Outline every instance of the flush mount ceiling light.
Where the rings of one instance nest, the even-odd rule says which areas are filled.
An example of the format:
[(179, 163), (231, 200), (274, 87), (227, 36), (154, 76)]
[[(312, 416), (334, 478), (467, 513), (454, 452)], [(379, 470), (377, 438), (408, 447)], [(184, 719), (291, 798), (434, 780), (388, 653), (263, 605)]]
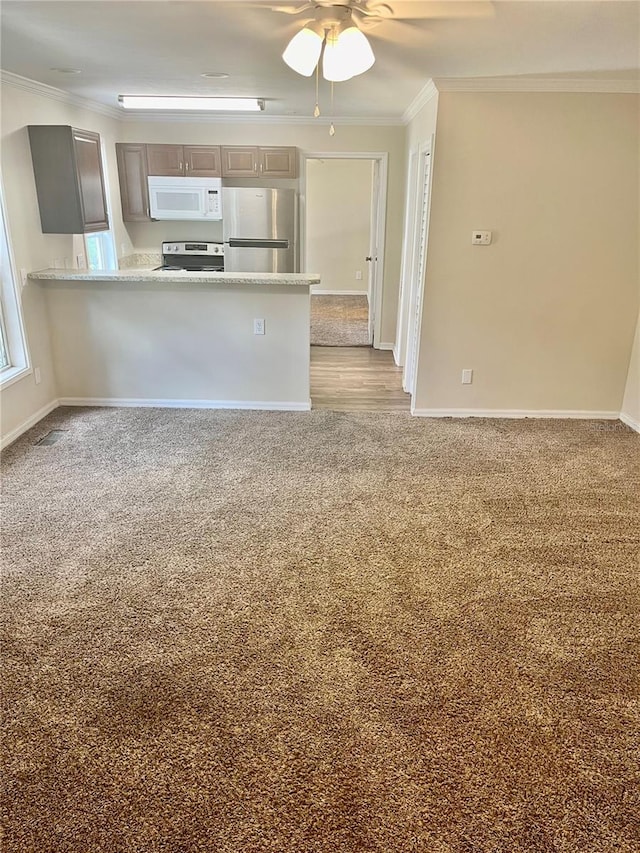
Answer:
[(286, 64), (302, 76), (311, 76), (318, 65), (324, 44), (322, 68), (323, 77), (332, 82), (344, 81), (367, 71), (376, 61), (367, 37), (357, 27), (352, 18), (352, 9), (346, 5), (315, 5), (315, 20), (306, 22), (303, 27), (290, 41), (282, 56)]
[(182, 110), (233, 112), (242, 111), (259, 111), (264, 110), (264, 100), (253, 98), (214, 97), (170, 96), (153, 96), (119, 95), (118, 100), (122, 107), (126, 109)]

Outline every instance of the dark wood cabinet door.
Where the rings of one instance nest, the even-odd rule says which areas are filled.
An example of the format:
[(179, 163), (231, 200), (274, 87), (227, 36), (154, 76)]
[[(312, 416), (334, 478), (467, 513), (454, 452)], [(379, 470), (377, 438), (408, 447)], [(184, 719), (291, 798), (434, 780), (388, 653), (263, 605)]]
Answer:
[(43, 233), (68, 234), (88, 233), (109, 230), (109, 225), (101, 152), (100, 135), (94, 132), (77, 129), (67, 125), (29, 125), (28, 130), (41, 223)]
[(147, 144), (148, 175), (171, 177), (181, 177), (185, 175), (184, 164), (184, 154), (182, 145)]
[(259, 155), (259, 149), (255, 146), (223, 146), (221, 150), (222, 154), (222, 173), (223, 177), (257, 177), (259, 173), (258, 169)]
[(185, 173), (186, 177), (220, 177), (221, 173), (220, 150), (220, 146), (199, 146), (183, 145)]
[(259, 152), (259, 167), (260, 177), (281, 178), (293, 178), (297, 177), (297, 149), (294, 147), (260, 147)]
[(147, 177), (148, 173), (147, 166), (146, 145), (142, 144), (122, 143), (116, 143), (116, 149), (122, 208), (123, 221), (150, 221)]
[(109, 230), (109, 226), (100, 147), (100, 138), (98, 134), (88, 131), (78, 130), (73, 128), (73, 144), (75, 155), (77, 179), (85, 233)]

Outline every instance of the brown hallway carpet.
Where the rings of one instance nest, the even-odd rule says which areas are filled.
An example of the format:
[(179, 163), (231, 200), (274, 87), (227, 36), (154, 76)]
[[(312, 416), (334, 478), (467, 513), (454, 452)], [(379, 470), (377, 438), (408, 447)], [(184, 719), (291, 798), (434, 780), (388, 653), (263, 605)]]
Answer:
[[(638, 623), (640, 439), (616, 422), (426, 421), (399, 414), (60, 409), (7, 450), (3, 462), (4, 853), (517, 853), (631, 853), (640, 849)], [(53, 427), (68, 431), (47, 448), (32, 443)]]
[(311, 328), (310, 339), (311, 345), (326, 346), (370, 346), (368, 326), (368, 300), (366, 295), (359, 296), (349, 295), (311, 295)]

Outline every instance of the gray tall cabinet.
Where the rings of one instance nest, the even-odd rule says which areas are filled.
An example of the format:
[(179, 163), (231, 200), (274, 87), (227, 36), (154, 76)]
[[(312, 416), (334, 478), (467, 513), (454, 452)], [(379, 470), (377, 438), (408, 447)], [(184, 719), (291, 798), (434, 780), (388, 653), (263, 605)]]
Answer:
[(67, 126), (54, 125), (28, 126), (36, 187), (43, 233), (72, 234), (90, 233), (108, 230), (109, 226), (99, 134)]

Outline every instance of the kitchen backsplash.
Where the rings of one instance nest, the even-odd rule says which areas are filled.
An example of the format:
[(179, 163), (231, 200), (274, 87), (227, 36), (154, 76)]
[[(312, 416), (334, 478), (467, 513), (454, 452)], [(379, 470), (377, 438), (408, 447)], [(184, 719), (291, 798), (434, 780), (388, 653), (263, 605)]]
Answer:
[(162, 264), (162, 256), (160, 252), (156, 253), (145, 252), (137, 252), (125, 256), (119, 259), (118, 263), (119, 269), (128, 269), (140, 267), (143, 268), (156, 267)]

